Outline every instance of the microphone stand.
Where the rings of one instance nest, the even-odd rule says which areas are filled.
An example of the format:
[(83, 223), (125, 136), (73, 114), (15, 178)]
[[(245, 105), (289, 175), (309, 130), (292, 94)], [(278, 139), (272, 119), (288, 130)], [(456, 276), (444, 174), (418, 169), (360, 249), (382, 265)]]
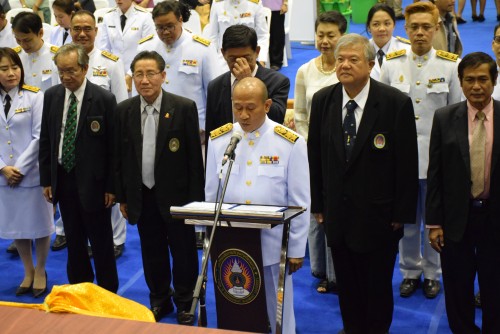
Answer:
[(228, 183), (235, 157), (234, 151), (229, 158), (229, 164), (223, 186), (221, 196), (217, 203), (217, 208), (215, 214), (213, 225), (208, 243), (207, 243), (205, 239), (202, 258), (202, 265), (200, 274), (198, 276), (195, 288), (193, 294), (193, 300), (189, 314), (194, 322), (194, 314), (199, 301), (200, 303), (200, 315), (198, 321), (198, 326), (203, 327), (207, 327), (207, 321), (205, 303), (206, 284), (208, 280), (206, 273), (207, 269), (209, 256), (216, 229), (219, 223), (219, 218)]

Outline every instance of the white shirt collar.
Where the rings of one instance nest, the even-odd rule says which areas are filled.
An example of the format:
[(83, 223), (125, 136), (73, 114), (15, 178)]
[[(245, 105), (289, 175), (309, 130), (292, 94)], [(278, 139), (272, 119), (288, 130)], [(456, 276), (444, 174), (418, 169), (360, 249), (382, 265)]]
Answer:
[(369, 78), (367, 83), (357, 96), (353, 97), (355, 98), (350, 98), (345, 89), (345, 87), (342, 87), (343, 96), (343, 100), (342, 101), (343, 105), (342, 108), (345, 108), (347, 103), (350, 101), (348, 100), (354, 100), (357, 104), (358, 107), (362, 110), (364, 110), (368, 96), (370, 87), (370, 80)]

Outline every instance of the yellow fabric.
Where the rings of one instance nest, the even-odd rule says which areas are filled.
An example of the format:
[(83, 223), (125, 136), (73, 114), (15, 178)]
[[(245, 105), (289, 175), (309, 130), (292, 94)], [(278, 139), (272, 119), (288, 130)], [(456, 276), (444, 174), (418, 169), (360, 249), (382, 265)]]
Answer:
[(155, 322), (153, 314), (147, 307), (128, 299), (121, 297), (94, 284), (90, 283), (80, 283), (71, 285), (53, 286), (51, 293), (45, 297), (44, 304), (28, 304), (0, 301), (0, 306), (9, 306), (43, 310), (47, 312), (58, 313), (70, 313), (94, 316), (151, 322)]

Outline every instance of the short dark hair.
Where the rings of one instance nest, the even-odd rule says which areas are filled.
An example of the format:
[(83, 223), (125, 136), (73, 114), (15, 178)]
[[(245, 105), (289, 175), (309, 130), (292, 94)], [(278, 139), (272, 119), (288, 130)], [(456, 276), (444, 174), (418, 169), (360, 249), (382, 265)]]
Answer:
[(96, 25), (97, 23), (96, 19), (93, 13), (87, 10), (79, 10), (72, 14), (71, 20), (72, 22), (73, 18), (80, 16), (86, 16), (84, 15), (90, 16), (93, 20)]
[(257, 48), (257, 35), (255, 30), (247, 26), (240, 24), (236, 24), (238, 25), (233, 25), (227, 28), (223, 35), (222, 48), (223, 50), (227, 50), (233, 48), (251, 47), (254, 52)]
[(178, 20), (182, 17), (182, 22), (186, 22), (190, 19), (191, 14), (189, 6), (182, 2), (174, 0), (167, 0), (158, 3), (153, 9), (152, 14), (152, 18), (154, 19), (160, 16), (167, 15), (172, 11)]
[(394, 10), (388, 5), (384, 3), (377, 3), (369, 10), (367, 18), (366, 26), (367, 32), (374, 15), (379, 11), (383, 11), (387, 13), (390, 17), (395, 25), (396, 21), (396, 18)]
[(489, 70), (490, 78), (493, 84), (495, 84), (498, 74), (497, 64), (493, 58), (489, 55), (483, 52), (474, 52), (466, 55), (461, 61), (458, 66), (458, 75), (461, 82), (463, 80), (464, 70), (467, 68), (476, 68), (484, 64), (489, 64)]
[(12, 29), (15, 31), (26, 34), (31, 33), (38, 34), (42, 28), (42, 21), (40, 17), (36, 14), (32, 12), (21, 12), (15, 16), (12, 22)]
[(81, 6), (79, 2), (76, 2), (72, 0), (54, 0), (53, 4), (52, 2), (52, 7), (56, 7), (64, 12), (69, 15), (72, 15), (73, 12), (75, 12), (80, 9)]
[(136, 55), (133, 60), (130, 66), (132, 73), (134, 72), (136, 62), (140, 60), (152, 60), (156, 61), (159, 70), (162, 72), (165, 70), (165, 61), (158, 52), (154, 51), (142, 51)]
[[(10, 48), (6, 47), (0, 47), (0, 62), (2, 58), (6, 58), (10, 59), (13, 63), (20, 67), (21, 71), (21, 75), (19, 85), (19, 89), (21, 89), (24, 84), (24, 69), (20, 58), (16, 51)], [(0, 82), (0, 86), (3, 90), (4, 88)]]
[(500, 23), (496, 25), (494, 29), (494, 33), (493, 36), (495, 37), (496, 32), (500, 27)]
[(6, 12), (3, 6), (0, 4), (0, 14), (6, 14)]
[(320, 23), (324, 23), (329, 24), (333, 24), (337, 25), (339, 30), (341, 34), (344, 34), (347, 30), (347, 21), (345, 17), (340, 13), (338, 11), (332, 10), (333, 11), (329, 11), (321, 13), (317, 18), (315, 22), (315, 33)]

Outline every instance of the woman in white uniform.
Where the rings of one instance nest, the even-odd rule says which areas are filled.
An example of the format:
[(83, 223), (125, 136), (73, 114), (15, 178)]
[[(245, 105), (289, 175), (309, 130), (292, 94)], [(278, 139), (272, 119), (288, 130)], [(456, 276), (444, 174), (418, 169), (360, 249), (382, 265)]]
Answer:
[[(24, 85), (24, 72), (20, 58), (14, 50), (1, 47), (0, 52), (0, 92), (1, 96), (0, 111), (0, 142), (5, 144), (0, 145), (0, 238), (14, 239), (20, 256), (24, 266), (24, 278), (16, 292), (16, 296), (32, 292), (34, 297), (40, 297), (47, 289), (47, 276), (45, 268), (50, 242), (50, 236), (54, 232), (53, 217), (53, 207), (44, 199), (40, 185), (38, 162), (39, 140), (43, 103), (43, 93), (36, 87)], [(36, 266), (33, 261), (31, 241), (35, 239), (36, 259)]]
[(411, 47), (409, 40), (399, 37), (393, 37), (393, 32), (395, 27), (396, 17), (393, 9), (387, 5), (382, 3), (378, 3), (369, 10), (366, 26), (367, 32), (373, 35), (369, 42), (374, 46), (376, 54), (375, 65), (372, 69), (371, 73), (371, 77), (376, 80), (380, 79), (381, 68), (385, 60), (387, 54), (398, 50), (405, 49), (409, 51)]
[(71, 25), (71, 18), (75, 11), (81, 9), (81, 5), (79, 3), (72, 0), (56, 0), (52, 3), (52, 7), (54, 14), (54, 16), (57, 22), (58, 26), (52, 29), (50, 36), (50, 44), (60, 47), (61, 46), (72, 42), (72, 38), (69, 30)]

